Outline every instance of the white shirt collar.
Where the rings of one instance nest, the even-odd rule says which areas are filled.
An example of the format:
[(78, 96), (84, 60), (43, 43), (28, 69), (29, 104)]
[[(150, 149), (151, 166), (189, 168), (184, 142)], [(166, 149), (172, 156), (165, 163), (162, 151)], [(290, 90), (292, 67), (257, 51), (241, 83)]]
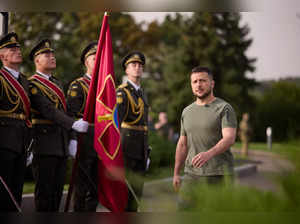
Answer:
[(37, 70), (36, 72), (40, 75), (48, 80), (49, 80), (49, 79), (51, 76), (51, 74), (49, 75), (43, 73)]
[(131, 85), (132, 84), (137, 92), (141, 87), (137, 85), (129, 79), (128, 78), (128, 83), (129, 81)]
[(91, 75), (90, 75), (86, 73), (85, 75), (91, 80)]
[(17, 71), (13, 69), (9, 68), (5, 66), (4, 65), (5, 69), (6, 69), (12, 74), (15, 79), (18, 79), (19, 77), (20, 72)]

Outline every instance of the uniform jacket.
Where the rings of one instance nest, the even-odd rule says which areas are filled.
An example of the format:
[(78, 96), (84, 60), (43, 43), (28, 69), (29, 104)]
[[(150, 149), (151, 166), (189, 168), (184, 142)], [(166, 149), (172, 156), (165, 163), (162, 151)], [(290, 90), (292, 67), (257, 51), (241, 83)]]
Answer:
[[(1, 115), (8, 114), (25, 114), (22, 102), (14, 89), (6, 80), (0, 72), (0, 147), (0, 148), (9, 150), (20, 153), (23, 153), (26, 147), (28, 147), (30, 139), (30, 130), (26, 124), (25, 120), (18, 119), (6, 117)], [(29, 93), (29, 83), (24, 75), (20, 74), (18, 80), (21, 85), (27, 94)], [(5, 71), (10, 74), (5, 68), (1, 68)]]
[(121, 125), (121, 139), (122, 147), (125, 157), (143, 160), (146, 162), (148, 149), (148, 132), (146, 131), (136, 130), (128, 128), (123, 128), (125, 124), (131, 126), (148, 127), (148, 109), (149, 107), (146, 95), (143, 91), (139, 94), (131, 84), (128, 82), (119, 86), (117, 90), (117, 98), (119, 122)]
[[(84, 111), (87, 99), (90, 84), (90, 80), (88, 76), (84, 75), (84, 76), (77, 79), (72, 82), (69, 87), (67, 94), (67, 109), (69, 116), (74, 117), (72, 118), (78, 119), (83, 118)], [(85, 141), (83, 145), (84, 146), (88, 145), (93, 145), (94, 131), (94, 127), (90, 126), (86, 135)], [(90, 150), (85, 147), (83, 147), (84, 149), (88, 150)], [(89, 141), (90, 144), (87, 144), (86, 141)], [(92, 151), (93, 154), (96, 151)]]
[(69, 115), (77, 119), (82, 118), (83, 116), (84, 111), (86, 103), (89, 88), (89, 84), (90, 80), (88, 76), (84, 75), (84, 76), (77, 79), (72, 82), (69, 87), (67, 95), (67, 110)]
[[(46, 155), (65, 156), (68, 154), (68, 144), (72, 126), (74, 122), (74, 119), (68, 116), (65, 111), (62, 104), (59, 100), (56, 94), (48, 88), (43, 85), (35, 80), (31, 76), (29, 85), (30, 91), (30, 96), (32, 108), (32, 119), (34, 134), (34, 154), (42, 155)], [(48, 79), (62, 90), (62, 87), (60, 83), (55, 77)], [(36, 123), (35, 124), (34, 120), (41, 121)]]

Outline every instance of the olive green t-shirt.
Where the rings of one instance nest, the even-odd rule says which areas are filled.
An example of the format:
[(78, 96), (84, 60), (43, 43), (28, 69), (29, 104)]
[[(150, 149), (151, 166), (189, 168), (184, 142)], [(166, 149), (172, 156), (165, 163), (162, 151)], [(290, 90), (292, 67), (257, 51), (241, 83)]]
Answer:
[(205, 176), (232, 174), (233, 172), (233, 156), (229, 149), (222, 153), (212, 158), (199, 168), (194, 168), (192, 165), (192, 158), (200, 152), (207, 151), (218, 143), (222, 137), (222, 129), (228, 127), (237, 128), (237, 122), (234, 110), (230, 104), (219, 98), (217, 98), (209, 104), (201, 106), (195, 103), (193, 103), (185, 108), (182, 113), (181, 120), (181, 136), (187, 136), (187, 142), (188, 154), (185, 163), (185, 173), (196, 175)]

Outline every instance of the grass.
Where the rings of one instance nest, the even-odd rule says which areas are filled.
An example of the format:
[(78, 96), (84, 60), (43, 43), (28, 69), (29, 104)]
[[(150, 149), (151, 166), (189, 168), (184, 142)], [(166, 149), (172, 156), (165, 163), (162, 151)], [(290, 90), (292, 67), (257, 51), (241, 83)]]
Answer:
[(23, 194), (27, 194), (32, 193), (34, 192), (34, 188), (35, 186), (34, 182), (26, 182), (24, 183)]
[[(31, 181), (26, 182), (24, 183), (23, 194), (27, 194), (35, 192), (34, 191), (35, 183)], [(70, 185), (66, 184), (64, 186), (64, 191), (67, 191), (68, 190), (68, 186)]]
[[(272, 148), (270, 149), (269, 150), (266, 143), (256, 142), (250, 142), (249, 146), (249, 150), (259, 150), (274, 153), (278, 154), (285, 157), (293, 162), (297, 164), (299, 162), (297, 161), (296, 161), (298, 154), (299, 156), (300, 150), (300, 140), (291, 140), (293, 141), (283, 142), (276, 142), (272, 143)], [(241, 143), (239, 142), (237, 142), (231, 147), (237, 149), (241, 149)]]
[[(300, 164), (299, 157), (300, 155), (299, 140), (273, 144), (272, 150), (269, 150), (265, 143), (251, 143), (249, 148), (252, 150), (259, 150), (272, 152), (284, 156), (292, 161), (295, 166), (295, 170), (288, 174), (278, 177), (278, 183), (281, 187), (282, 193), (279, 194), (271, 192), (263, 192), (252, 188), (229, 184), (222, 188), (214, 188), (207, 185), (193, 186), (187, 194), (188, 198), (192, 198), (192, 202), (191, 206), (186, 208), (185, 211), (190, 211), (205, 212), (210, 211), (243, 212), (247, 211), (248, 212), (291, 212), (300, 211)], [(236, 143), (232, 148), (240, 149), (242, 144)]]
[[(250, 143), (249, 148), (249, 150), (259, 150), (271, 152), (279, 154), (285, 156), (295, 163), (295, 165), (299, 164), (299, 160), (298, 162), (297, 159), (298, 157), (296, 156), (300, 154), (300, 141), (294, 141), (279, 143), (273, 143), (272, 151), (268, 149), (266, 144), (264, 143)], [(146, 175), (145, 180), (146, 182), (173, 176), (173, 165), (169, 165), (171, 166), (162, 167), (151, 169), (150, 170), (148, 174)], [(24, 194), (29, 193), (33, 193), (34, 191), (34, 182), (25, 182), (23, 192)], [(237, 149), (241, 149), (241, 144), (242, 143), (238, 142), (232, 147)], [(64, 188), (64, 190), (68, 190), (68, 185), (66, 184)], [(243, 158), (238, 158), (239, 160)]]

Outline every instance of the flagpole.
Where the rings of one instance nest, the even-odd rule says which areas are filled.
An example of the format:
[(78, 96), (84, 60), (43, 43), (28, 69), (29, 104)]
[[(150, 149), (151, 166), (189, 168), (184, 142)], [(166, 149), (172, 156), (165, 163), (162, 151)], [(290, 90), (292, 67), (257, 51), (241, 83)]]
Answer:
[(11, 192), (9, 188), (5, 182), (0, 175), (0, 181), (6, 190), (10, 197), (10, 198), (14, 204), (16, 208), (18, 211), (18, 212), (22, 213), (21, 207), (20, 207), (15, 198)]
[[(83, 136), (84, 134), (82, 133), (78, 135), (78, 139), (77, 150), (74, 163), (72, 168), (72, 172), (68, 191), (65, 205), (64, 212), (68, 212), (72, 194), (73, 192), (74, 183), (78, 168), (79, 155), (80, 155), (81, 148)], [(96, 68), (100, 65), (95, 64), (94, 66), (92, 80), (91, 82), (89, 91), (84, 112), (83, 120), (91, 122), (90, 118), (93, 117), (90, 113), (95, 110), (93, 108), (92, 111), (89, 107), (90, 98), (94, 98), (96, 95), (92, 92), (90, 91), (92, 90), (91, 86), (96, 85), (97, 87), (97, 82), (98, 78), (94, 75), (96, 71)], [(106, 29), (102, 25), (99, 40), (98, 44), (97, 54), (101, 54), (103, 46), (104, 45), (98, 45), (100, 44), (104, 42), (100, 39), (104, 36), (102, 33)], [(104, 14), (103, 21), (108, 14), (106, 11)]]
[(140, 206), (140, 202), (135, 192), (130, 184), (126, 178), (125, 177), (125, 181), (128, 188), (134, 197), (134, 198), (136, 201), (138, 205), (139, 206)]

